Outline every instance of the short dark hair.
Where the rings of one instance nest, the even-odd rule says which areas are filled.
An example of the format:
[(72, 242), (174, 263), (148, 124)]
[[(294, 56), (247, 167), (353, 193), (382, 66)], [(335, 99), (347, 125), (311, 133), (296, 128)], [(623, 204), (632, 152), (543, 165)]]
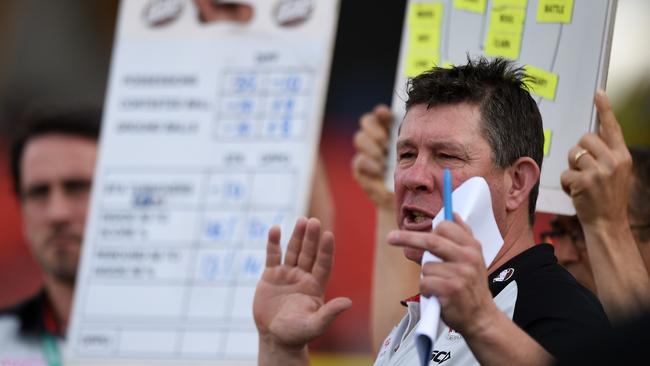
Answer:
[(650, 148), (646, 147), (635, 146), (629, 148), (633, 162), (634, 179), (629, 196), (628, 210), (630, 217), (634, 219), (630, 224), (637, 225), (641, 225), (637, 229), (633, 231), (637, 240), (644, 242), (650, 240), (650, 210)]
[(99, 139), (101, 120), (101, 110), (97, 108), (87, 108), (89, 109), (34, 111), (26, 113), (19, 121), (18, 131), (12, 141), (10, 151), (10, 167), (15, 195), (20, 198), (21, 194), (21, 162), (25, 148), (31, 139), (41, 136), (51, 134), (59, 134), (75, 136), (87, 138), (96, 141)]
[[(406, 110), (415, 105), (426, 104), (428, 109), (440, 105), (456, 104), (465, 102), (478, 105), (482, 117), (481, 131), (491, 147), (494, 165), (499, 168), (506, 168), (522, 157), (527, 156), (533, 159), (541, 169), (542, 165), (544, 140), (542, 118), (536, 103), (528, 91), (526, 84), (528, 79), (522, 68), (515, 66), (513, 62), (502, 58), (488, 59), (482, 56), (473, 60), (468, 57), (468, 64), (445, 68), (436, 67), (410, 80), (407, 87), (408, 98), (406, 102)], [(534, 224), (534, 214), (539, 188), (539, 179), (529, 194), (529, 223)]]

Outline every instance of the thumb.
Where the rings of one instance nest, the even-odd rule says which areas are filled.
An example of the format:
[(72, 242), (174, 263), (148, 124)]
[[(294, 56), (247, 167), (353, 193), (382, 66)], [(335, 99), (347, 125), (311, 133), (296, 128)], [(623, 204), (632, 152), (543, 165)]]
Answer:
[(314, 315), (316, 319), (317, 324), (317, 328), (323, 331), (330, 325), (339, 314), (351, 307), (352, 302), (349, 298), (343, 297), (332, 299), (322, 306)]

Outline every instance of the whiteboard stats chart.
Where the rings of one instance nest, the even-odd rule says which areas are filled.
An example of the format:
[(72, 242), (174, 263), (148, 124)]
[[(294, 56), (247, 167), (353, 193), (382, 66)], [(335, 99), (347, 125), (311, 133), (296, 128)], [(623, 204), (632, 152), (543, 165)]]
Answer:
[[(248, 26), (227, 23), (199, 24), (192, 0), (131, 0), (122, 2), (104, 116), (100, 148), (66, 354), (66, 365), (215, 364), (256, 364), (258, 338), (252, 315), (252, 301), (257, 281), (264, 268), (267, 230), (276, 223), (282, 227), (284, 245), (297, 217), (306, 213), (314, 163), (317, 151), (338, 8), (337, 2), (281, 0), (269, 1), (250, 0), (257, 13)], [(282, 3), (314, 6), (306, 20), (285, 26), (273, 20), (275, 5)], [(178, 18), (153, 27), (143, 22), (142, 13), (147, 5), (168, 3)]]

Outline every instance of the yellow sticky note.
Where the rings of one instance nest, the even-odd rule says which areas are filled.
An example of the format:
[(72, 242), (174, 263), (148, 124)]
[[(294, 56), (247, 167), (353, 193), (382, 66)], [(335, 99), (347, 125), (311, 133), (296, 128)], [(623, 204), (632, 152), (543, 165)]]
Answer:
[(544, 132), (544, 145), (543, 150), (544, 156), (548, 156), (550, 151), (550, 147), (551, 143), (552, 133), (551, 129), (544, 129), (543, 134)]
[(514, 60), (519, 57), (522, 36), (521, 33), (512, 33), (500, 32), (491, 28), (490, 29), (486, 38), (485, 49), (485, 54), (489, 56), (503, 56)]
[(509, 7), (514, 8), (521, 8), (525, 9), (527, 6), (527, 0), (493, 0), (492, 3), (492, 9), (499, 8)]
[(558, 81), (558, 75), (553, 73), (530, 65), (525, 65), (524, 70), (528, 78), (526, 83), (530, 91), (530, 92), (550, 100), (554, 100), (555, 99)]
[(409, 30), (409, 51), (413, 51), (416, 52), (420, 51), (433, 52), (439, 52), (440, 44), (440, 34), (439, 30), (435, 29), (427, 28), (415, 27), (410, 29)]
[(407, 55), (405, 67), (405, 73), (407, 77), (415, 77), (439, 64), (439, 53), (435, 52), (409, 52)]
[(443, 14), (443, 3), (411, 3), (409, 10), (408, 22), (409, 28), (414, 27), (426, 27), (435, 29), (439, 29), (441, 27)]
[(453, 4), (455, 8), (462, 10), (479, 13), (485, 13), (486, 8), (487, 0), (453, 0)]
[(521, 33), (523, 29), (526, 13), (525, 9), (513, 8), (493, 8), (490, 17), (490, 29), (496, 31), (501, 31), (515, 33)]
[(542, 23), (571, 23), (573, 10), (573, 0), (539, 0), (537, 11), (537, 22)]

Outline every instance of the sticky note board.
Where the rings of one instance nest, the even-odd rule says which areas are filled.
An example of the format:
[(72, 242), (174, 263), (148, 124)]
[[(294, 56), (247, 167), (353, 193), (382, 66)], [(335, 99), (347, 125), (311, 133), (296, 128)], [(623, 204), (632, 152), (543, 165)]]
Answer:
[(567, 24), (571, 22), (573, 11), (573, 6), (574, 0), (539, 0), (536, 20), (541, 23), (563, 23)]
[(469, 11), (479, 13), (484, 13), (486, 9), (487, 0), (453, 0), (453, 4), (456, 9)]
[(284, 247), (297, 217), (307, 212), (338, 16), (338, 2), (247, 0), (256, 14), (249, 23), (200, 22), (193, 0), (129, 0), (121, 1), (96, 170), (65, 356), (65, 365), (257, 365), (258, 334), (252, 317), (252, 303), (255, 287), (264, 268), (266, 239), (269, 227), (278, 223), (282, 227)]
[[(567, 151), (587, 132), (596, 128), (596, 112), (593, 101), (596, 88), (604, 88), (610, 51), (616, 0), (576, 0), (572, 1), (530, 0), (492, 0), (487, 2), (485, 12), (481, 13), (460, 9), (454, 0), (410, 0), (409, 5), (428, 6), (437, 5), (443, 8), (440, 27), (439, 51), (431, 54), (433, 59), (443, 62), (443, 66), (465, 64), (468, 56), (506, 57), (514, 61), (517, 66), (524, 67), (534, 81), (527, 84), (543, 118), (544, 128), (552, 143), (546, 145), (546, 154), (542, 169), (537, 207), (539, 211), (572, 215), (574, 211), (570, 198), (562, 191), (559, 178), (567, 166)], [(414, 68), (409, 68), (410, 74), (406, 74), (407, 66), (414, 58), (408, 47), (408, 19), (404, 23), (398, 68), (393, 89), (396, 90), (391, 108), (396, 116), (396, 127), (406, 113), (403, 103), (406, 98), (406, 81), (418, 71)], [(395, 159), (394, 146), (391, 146), (386, 183), (389, 189), (393, 188), (392, 176)], [(397, 126), (392, 132), (392, 138), (397, 139)], [(557, 5), (565, 6), (560, 12)], [(544, 9), (540, 18), (539, 9)]]

